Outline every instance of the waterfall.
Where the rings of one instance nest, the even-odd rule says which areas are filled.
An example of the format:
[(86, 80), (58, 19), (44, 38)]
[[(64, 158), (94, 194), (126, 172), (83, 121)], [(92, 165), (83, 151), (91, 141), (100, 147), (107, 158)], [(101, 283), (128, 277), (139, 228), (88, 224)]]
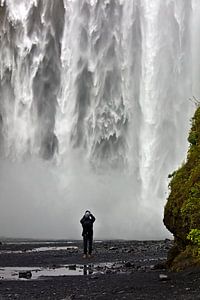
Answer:
[(84, 210), (91, 209), (97, 218), (95, 233), (97, 238), (124, 238), (135, 239), (162, 238), (169, 235), (162, 224), (163, 211), (167, 196), (168, 174), (180, 165), (185, 158), (188, 145), (187, 137), (194, 106), (189, 99), (200, 94), (198, 86), (200, 79), (200, 70), (198, 61), (200, 28), (199, 24), (200, 6), (197, 0), (52, 0), (0, 0), (0, 15), (0, 189), (0, 198), (2, 205), (0, 216), (0, 235), (20, 236), (80, 238), (79, 220)]

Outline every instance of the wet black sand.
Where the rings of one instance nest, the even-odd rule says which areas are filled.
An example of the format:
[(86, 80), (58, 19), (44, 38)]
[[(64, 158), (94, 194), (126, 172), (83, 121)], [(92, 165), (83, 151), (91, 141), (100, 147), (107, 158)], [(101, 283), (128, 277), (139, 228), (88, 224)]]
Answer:
[[(172, 245), (172, 241), (166, 240), (164, 241), (110, 241), (96, 242), (94, 245), (94, 256), (89, 259), (83, 259), (82, 254), (82, 241), (73, 241), (70, 244), (66, 241), (48, 244), (42, 242), (36, 243), (3, 243), (0, 247), (0, 268), (2, 272), (8, 267), (28, 267), (49, 268), (52, 270), (57, 270), (57, 275), (59, 275), (59, 267), (64, 266), (72, 271), (79, 270), (79, 275), (52, 276), (54, 277), (39, 277), (38, 279), (8, 280), (1, 278), (0, 283), (0, 299), (67, 299), (100, 299), (104, 300), (115, 299), (189, 299), (200, 299), (200, 269), (192, 269), (177, 273), (170, 272), (163, 268), (167, 253)], [(38, 251), (34, 252), (29, 250), (41, 247), (53, 247), (51, 246), (61, 247), (65, 246), (69, 249)]]

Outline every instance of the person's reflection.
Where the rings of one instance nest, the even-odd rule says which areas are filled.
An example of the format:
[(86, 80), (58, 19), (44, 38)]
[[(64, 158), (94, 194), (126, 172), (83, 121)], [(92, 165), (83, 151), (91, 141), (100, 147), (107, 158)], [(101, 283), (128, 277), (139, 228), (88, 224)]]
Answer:
[(93, 270), (92, 265), (89, 265), (88, 270), (89, 275), (92, 274), (93, 274)]
[(83, 275), (89, 275), (93, 274), (93, 270), (92, 265), (84, 265), (83, 270)]
[(83, 275), (87, 275), (87, 265), (84, 265), (83, 270)]

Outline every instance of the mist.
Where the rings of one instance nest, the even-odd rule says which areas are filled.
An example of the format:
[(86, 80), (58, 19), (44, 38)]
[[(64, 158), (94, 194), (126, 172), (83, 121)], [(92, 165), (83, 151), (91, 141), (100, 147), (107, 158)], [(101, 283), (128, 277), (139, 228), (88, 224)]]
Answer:
[(159, 207), (153, 201), (147, 205), (141, 202), (134, 196), (138, 194), (133, 183), (133, 177), (123, 173), (119, 173), (110, 171), (110, 173), (91, 174), (91, 170), (83, 167), (79, 163), (72, 169), (56, 167), (37, 159), (23, 162), (13, 163), (4, 160), (0, 162), (0, 196), (1, 202), (0, 221), (1, 235), (10, 237), (27, 238), (34, 238), (77, 239), (81, 239), (81, 229), (80, 220), (86, 209), (90, 209), (96, 218), (94, 229), (95, 239), (160, 239), (169, 236), (162, 223), (161, 217), (163, 210), (162, 202)]

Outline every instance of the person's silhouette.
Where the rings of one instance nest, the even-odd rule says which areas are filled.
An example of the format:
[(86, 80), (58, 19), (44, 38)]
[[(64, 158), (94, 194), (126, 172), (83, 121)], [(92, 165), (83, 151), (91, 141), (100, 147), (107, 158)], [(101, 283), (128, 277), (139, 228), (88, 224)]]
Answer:
[(83, 238), (84, 256), (82, 257), (86, 258), (87, 256), (90, 257), (91, 257), (92, 252), (93, 238), (93, 224), (95, 221), (95, 217), (91, 214), (92, 213), (88, 210), (87, 209), (84, 215), (81, 219), (80, 222), (82, 225), (83, 230), (82, 233)]

